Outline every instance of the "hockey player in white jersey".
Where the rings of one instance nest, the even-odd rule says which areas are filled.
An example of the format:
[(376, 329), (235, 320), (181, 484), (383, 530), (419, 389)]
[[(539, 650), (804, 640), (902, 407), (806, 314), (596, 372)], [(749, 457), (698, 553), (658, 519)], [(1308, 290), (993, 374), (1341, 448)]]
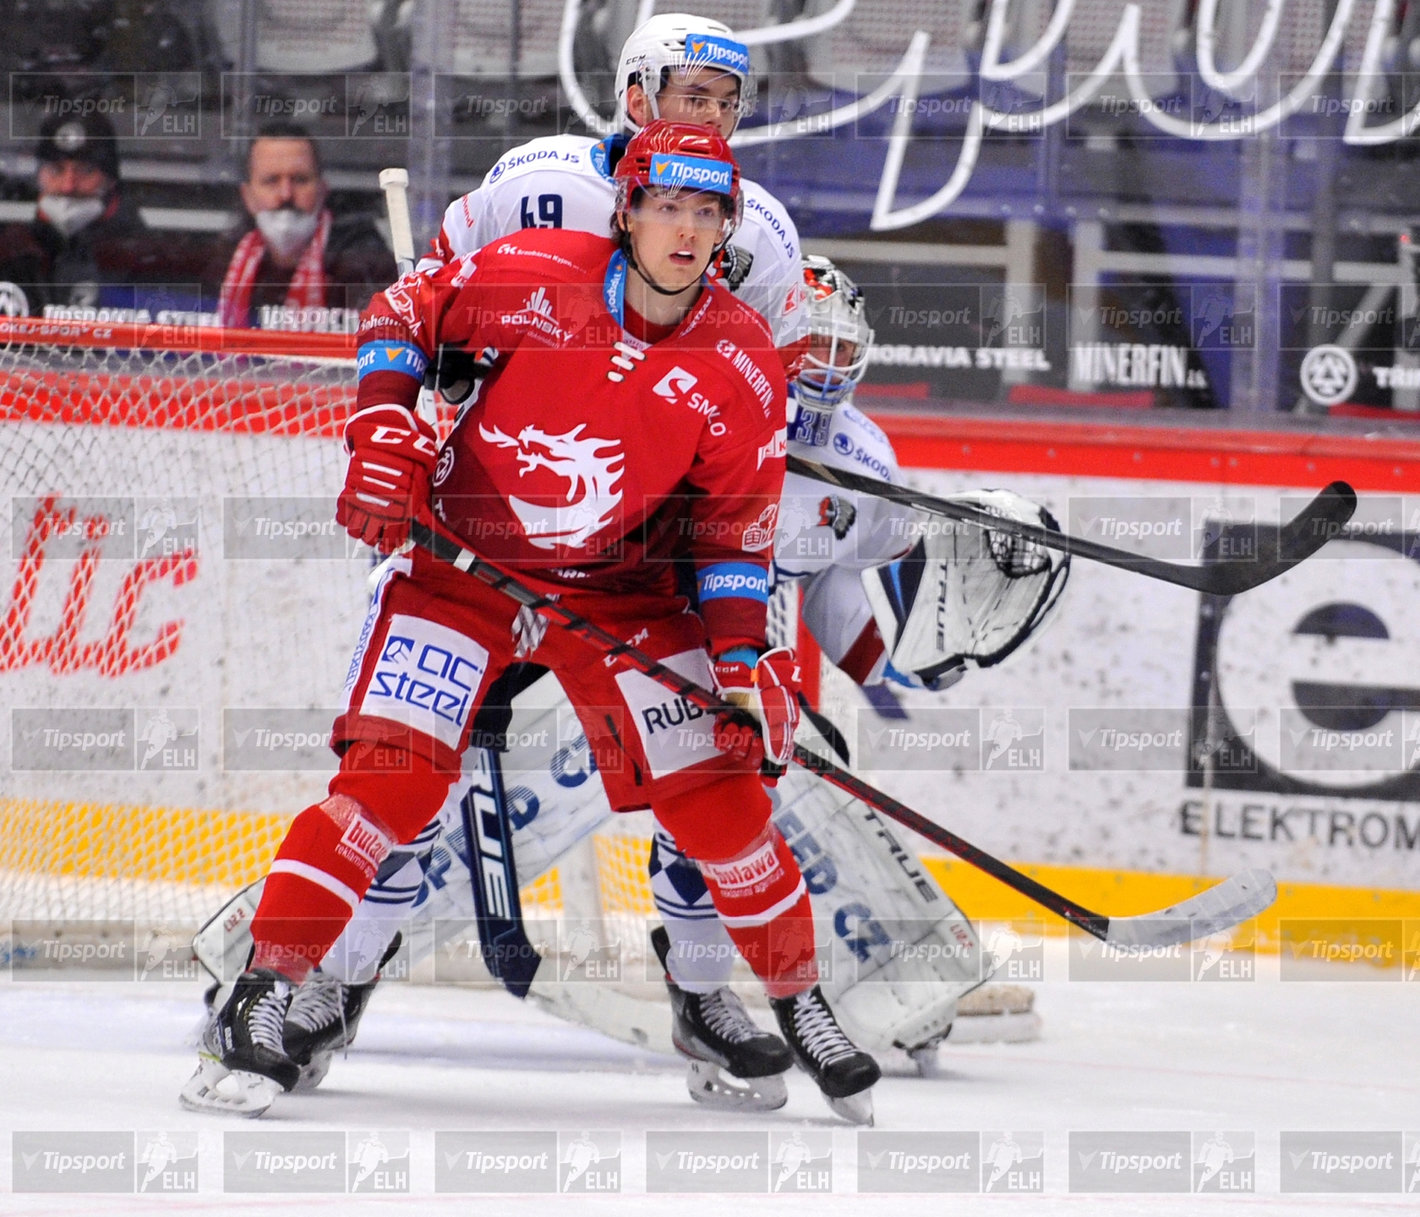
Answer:
[[(608, 228), (615, 190), (613, 172), (630, 135), (655, 117), (707, 126), (729, 139), (741, 116), (753, 110), (755, 91), (748, 50), (722, 22), (671, 12), (652, 17), (627, 37), (615, 77), (619, 132), (600, 140), (572, 134), (537, 138), (504, 154), (489, 170), (478, 189), (450, 203), (429, 253), (417, 267), (427, 272), (525, 227), (560, 227), (601, 233)], [(711, 272), (770, 323), (778, 347), (789, 348), (806, 332), (798, 231), (781, 203), (755, 182), (742, 177), (743, 217), (735, 236)]]

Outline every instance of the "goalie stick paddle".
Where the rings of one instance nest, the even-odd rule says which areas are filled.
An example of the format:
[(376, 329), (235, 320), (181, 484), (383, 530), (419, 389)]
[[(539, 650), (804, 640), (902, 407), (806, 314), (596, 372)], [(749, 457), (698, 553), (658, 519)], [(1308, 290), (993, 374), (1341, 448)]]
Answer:
[(1255, 558), (1197, 566), (1174, 563), (1112, 547), (1019, 520), (997, 516), (983, 510), (892, 483), (808, 461), (790, 454), (787, 459), (787, 471), (853, 492), (891, 500), (939, 516), (962, 520), (999, 532), (1007, 532), (1060, 551), (1212, 595), (1228, 596), (1249, 590), (1279, 576), (1335, 538), (1354, 513), (1358, 501), (1353, 487), (1339, 480), (1325, 487), (1299, 514), (1276, 530), (1257, 526), (1258, 553)]
[[(1275, 880), (1264, 870), (1251, 870), (1232, 877), (1180, 903), (1154, 913), (1116, 919), (1092, 911), (1036, 881), (831, 762), (796, 743), (793, 758), (800, 765), (1097, 938), (1117, 946), (1167, 946), (1221, 932), (1267, 908), (1276, 898)], [(757, 726), (750, 714), (729, 704), (575, 612), (525, 586), (454, 539), (417, 520), (411, 523), (410, 535), (414, 542), (437, 558), (478, 579), (578, 636), (608, 659), (618, 659), (702, 709)]]

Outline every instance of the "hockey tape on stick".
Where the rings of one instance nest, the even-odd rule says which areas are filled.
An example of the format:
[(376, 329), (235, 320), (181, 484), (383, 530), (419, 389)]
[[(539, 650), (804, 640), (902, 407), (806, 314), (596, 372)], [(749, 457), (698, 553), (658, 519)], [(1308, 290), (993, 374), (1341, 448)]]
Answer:
[(1073, 536), (1024, 521), (996, 515), (962, 503), (925, 494), (914, 489), (808, 461), (790, 454), (787, 459), (787, 471), (853, 492), (890, 500), (939, 516), (967, 521), (992, 531), (1012, 533), (1052, 549), (1209, 594), (1224, 596), (1246, 591), (1279, 576), (1338, 536), (1357, 508), (1355, 489), (1341, 480), (1324, 488), (1298, 515), (1275, 531), (1258, 527), (1258, 553), (1255, 560), (1222, 562), (1199, 566), (1172, 563)]
[(396, 259), (398, 272), (401, 277), (413, 270), (415, 263), (414, 240), (407, 196), (408, 174), (404, 168), (386, 168), (379, 173), (379, 183), (385, 195), (386, 207), (390, 228), (392, 249)]
[[(1099, 939), (1118, 945), (1172, 945), (1215, 934), (1267, 908), (1276, 898), (1276, 882), (1268, 872), (1256, 869), (1239, 874), (1181, 903), (1155, 913), (1116, 919), (1094, 912), (1048, 888), (828, 760), (795, 743), (793, 760), (870, 806)], [(410, 536), (423, 549), (575, 634), (605, 658), (619, 660), (626, 666), (647, 676), (704, 710), (753, 725), (751, 717), (577, 613), (529, 588), (463, 546), (461, 542), (416, 520), (411, 523)]]

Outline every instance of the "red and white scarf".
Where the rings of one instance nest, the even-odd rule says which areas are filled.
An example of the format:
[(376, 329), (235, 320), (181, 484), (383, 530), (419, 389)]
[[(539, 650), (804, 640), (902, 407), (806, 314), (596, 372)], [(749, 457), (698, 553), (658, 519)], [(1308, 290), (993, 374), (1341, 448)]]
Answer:
[[(221, 326), (229, 328), (246, 328), (249, 323), (250, 301), (258, 269), (267, 251), (266, 243), (259, 230), (254, 229), (241, 239), (234, 252), (221, 287), (218, 310)], [(323, 208), (314, 234), (303, 251), (293, 271), (284, 302), (286, 308), (318, 308), (325, 304), (327, 281), (324, 269), (324, 257), (332, 220), (330, 211)]]

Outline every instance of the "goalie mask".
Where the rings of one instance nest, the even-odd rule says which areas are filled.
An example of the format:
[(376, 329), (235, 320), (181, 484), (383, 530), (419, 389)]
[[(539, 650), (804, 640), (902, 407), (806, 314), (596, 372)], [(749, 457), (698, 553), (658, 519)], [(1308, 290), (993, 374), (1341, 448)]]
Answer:
[(623, 46), (616, 77), (617, 123), (623, 130), (636, 131), (636, 126), (627, 113), (627, 90), (632, 83), (640, 86), (647, 96), (653, 118), (660, 118), (657, 98), (675, 74), (704, 69), (733, 76), (740, 86), (735, 108), (736, 121), (753, 112), (757, 87), (751, 74), (748, 48), (735, 38), (729, 27), (718, 21), (678, 12), (655, 15), (632, 32)]
[(614, 211), (614, 224), (625, 240), (627, 217), (641, 191), (701, 192), (719, 195), (722, 202), (723, 217), (715, 248), (722, 249), (739, 226), (742, 210), (739, 167), (727, 142), (715, 132), (695, 125), (656, 120), (637, 133), (629, 142), (615, 169), (616, 193)]
[(847, 398), (864, 376), (874, 334), (867, 320), (865, 299), (852, 279), (825, 257), (807, 255), (802, 262), (808, 298), (810, 344), (794, 387), (795, 396), (800, 400), (818, 405), (833, 406)]

